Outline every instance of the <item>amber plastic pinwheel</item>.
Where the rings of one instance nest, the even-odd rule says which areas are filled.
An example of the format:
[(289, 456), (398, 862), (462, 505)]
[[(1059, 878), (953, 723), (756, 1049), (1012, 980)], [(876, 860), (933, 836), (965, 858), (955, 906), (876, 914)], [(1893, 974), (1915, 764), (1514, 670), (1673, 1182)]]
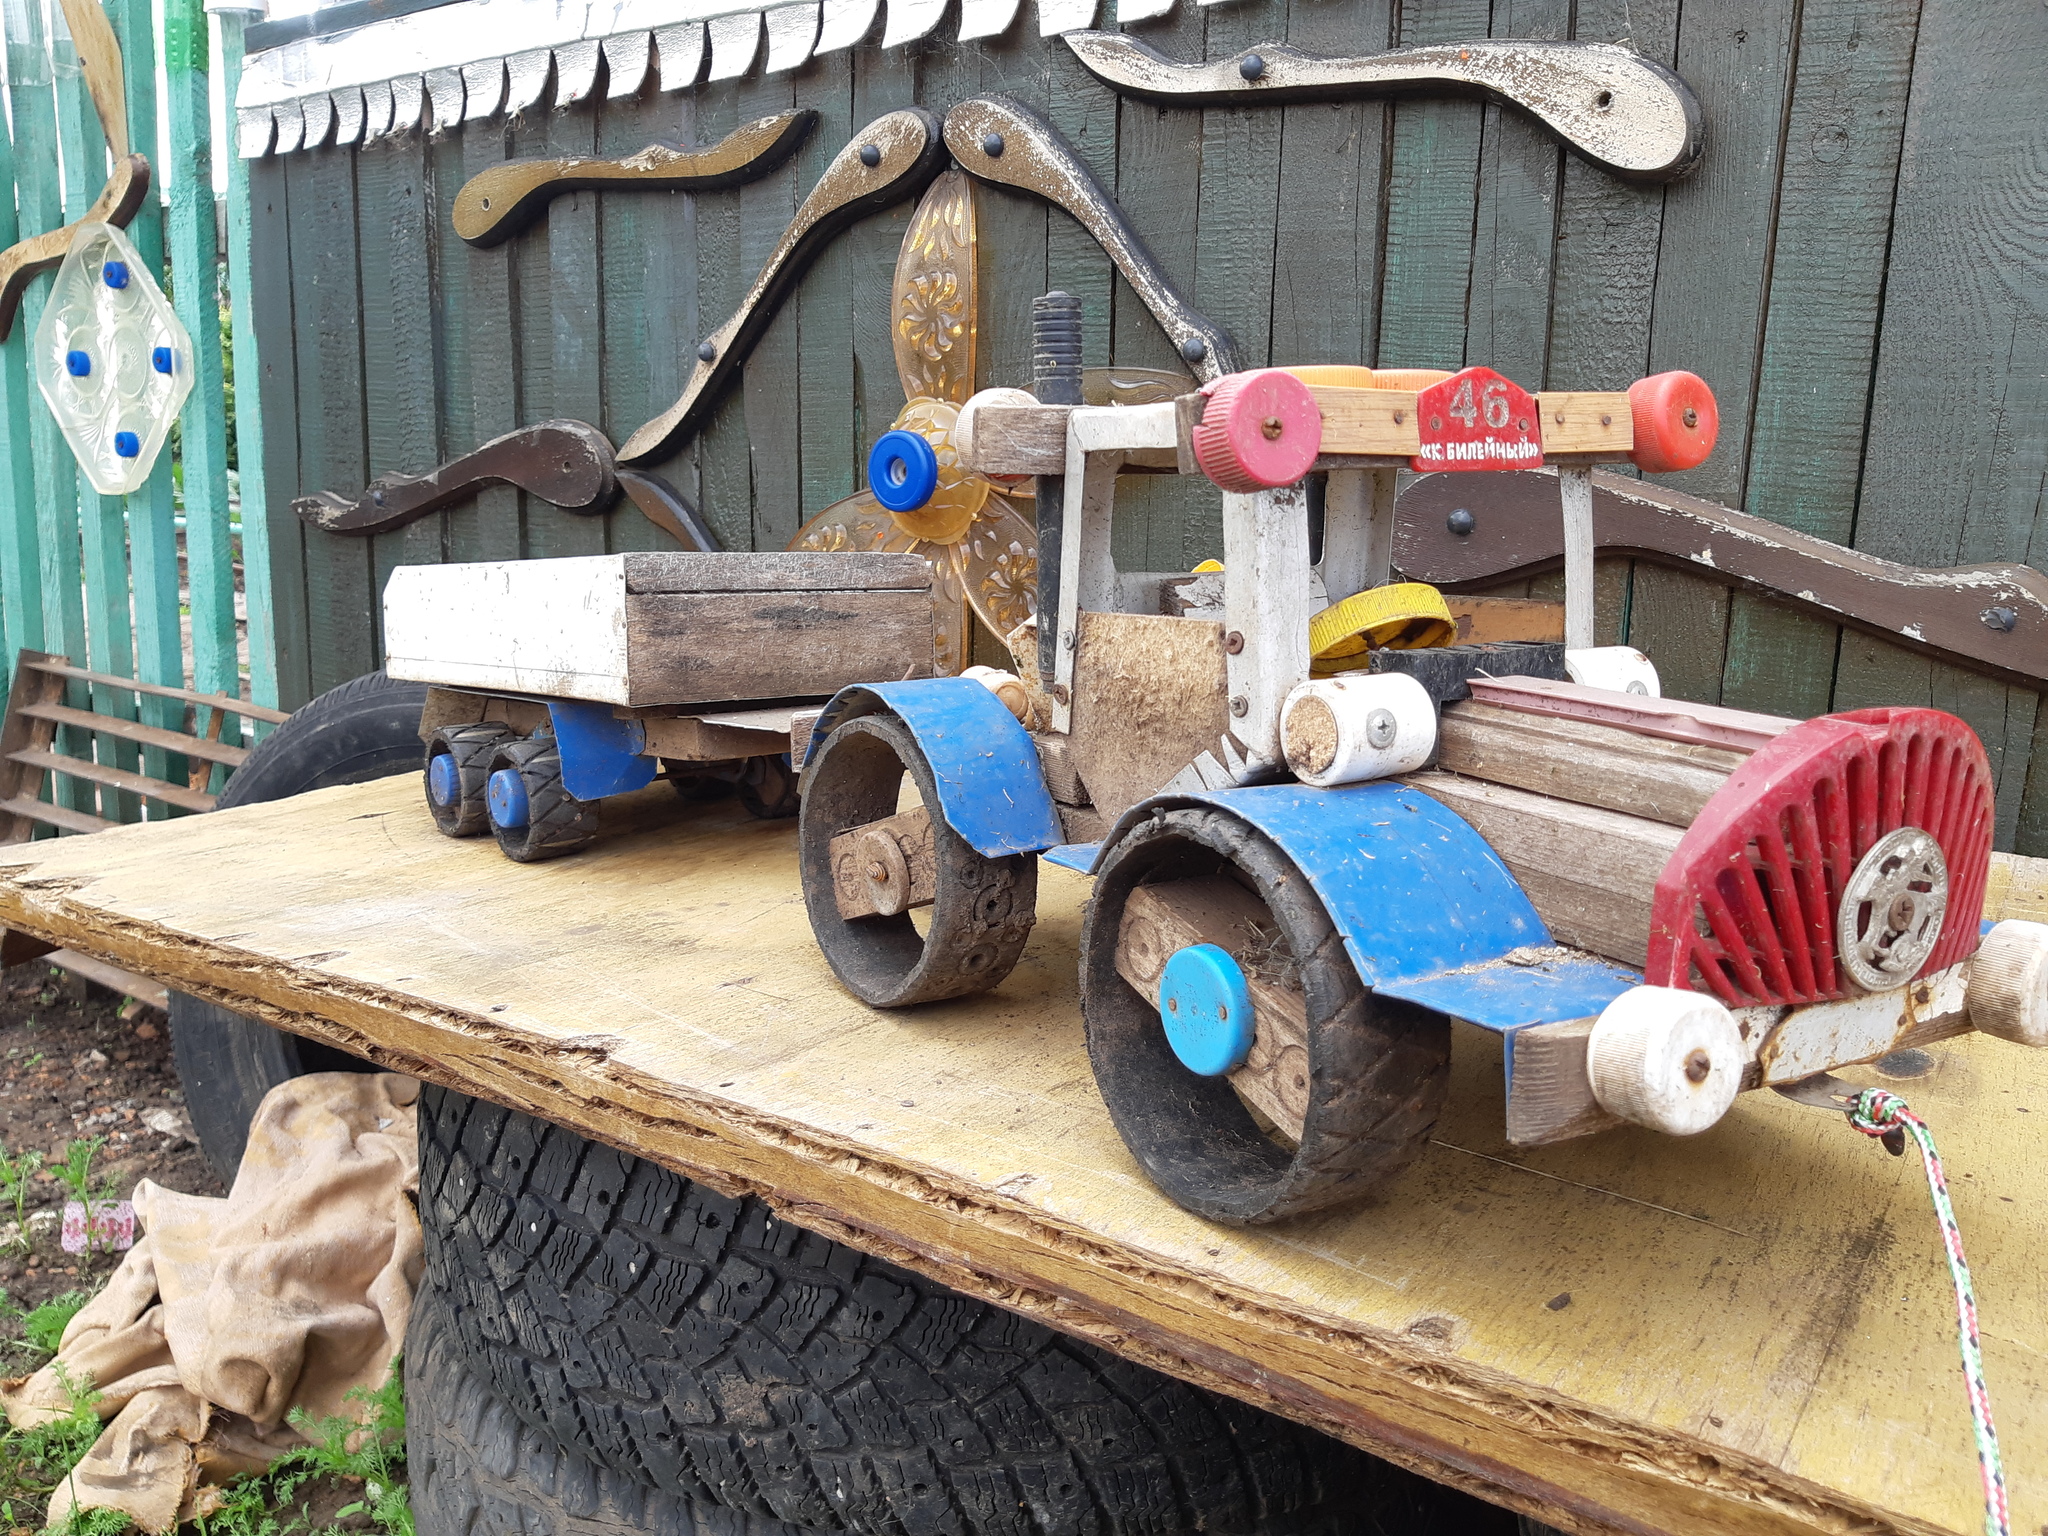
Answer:
[(807, 521), (789, 545), (792, 550), (914, 551), (925, 558), (933, 573), (935, 667), (940, 673), (957, 673), (970, 662), (972, 620), (977, 617), (1000, 640), (1035, 613), (1037, 551), (1034, 519), (1017, 508), (1018, 487), (1002, 486), (958, 466), (950, 435), (960, 406), (975, 390), (977, 312), (974, 195), (971, 180), (956, 169), (939, 177), (922, 198), (906, 235), (892, 281), (892, 338), (899, 376), (907, 402), (891, 426), (920, 434), (932, 444), (939, 466), (939, 487), (927, 504), (909, 513), (891, 513), (866, 490), (834, 503)]

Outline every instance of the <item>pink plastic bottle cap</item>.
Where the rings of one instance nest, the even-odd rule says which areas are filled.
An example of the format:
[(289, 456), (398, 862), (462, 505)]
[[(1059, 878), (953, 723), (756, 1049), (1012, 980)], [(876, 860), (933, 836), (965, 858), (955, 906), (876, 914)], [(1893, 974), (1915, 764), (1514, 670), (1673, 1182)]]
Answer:
[(1263, 369), (1228, 375), (1211, 387), (1202, 420), (1191, 435), (1196, 458), (1204, 473), (1225, 491), (1248, 492), (1291, 485), (1308, 473), (1321, 449), (1322, 427), (1321, 413), (1308, 386), (1282, 369)]

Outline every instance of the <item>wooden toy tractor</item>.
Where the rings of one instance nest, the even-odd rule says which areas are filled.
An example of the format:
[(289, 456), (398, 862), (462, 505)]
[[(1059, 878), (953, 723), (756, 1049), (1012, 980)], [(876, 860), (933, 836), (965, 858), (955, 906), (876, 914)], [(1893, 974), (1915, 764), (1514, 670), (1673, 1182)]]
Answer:
[[(1713, 1126), (1744, 1088), (1770, 1087), (1829, 1104), (1827, 1070), (1970, 1029), (2048, 1045), (2048, 926), (2008, 922), (1979, 935), (1992, 832), (1992, 782), (1982, 745), (1961, 721), (1929, 709), (1870, 709), (1801, 722), (1665, 700), (1640, 654), (1594, 645), (1590, 465), (1626, 459), (1653, 473), (1700, 463), (1716, 436), (1713, 395), (1692, 375), (1660, 374), (1618, 394), (1526, 393), (1489, 370), (1387, 375), (1360, 369), (1241, 372), (1168, 404), (1091, 408), (1052, 366), (1031, 394), (986, 391), (964, 407), (953, 445), (966, 468), (1038, 478), (1041, 632), (1007, 706), (983, 681), (943, 678), (849, 686), (818, 717), (804, 762), (800, 836), (805, 896), (817, 941), (845, 986), (877, 1007), (964, 996), (997, 985), (1019, 958), (1033, 922), (1038, 857), (1094, 876), (1081, 944), (1080, 991), (1093, 1069), (1121, 1135), (1150, 1177), (1186, 1208), (1227, 1223), (1267, 1222), (1367, 1195), (1416, 1156), (1444, 1099), (1453, 1019), (1501, 1037), (1511, 1141), (1536, 1145), (1631, 1122), (1682, 1136)], [(1567, 534), (1565, 644), (1456, 646), (1434, 590), (1389, 579), (1396, 470), (1553, 466)], [(1120, 473), (1204, 473), (1224, 489), (1222, 572), (1143, 579), (1115, 570), (1109, 532)], [(1040, 358), (1079, 358), (1055, 335), (1039, 337)]]

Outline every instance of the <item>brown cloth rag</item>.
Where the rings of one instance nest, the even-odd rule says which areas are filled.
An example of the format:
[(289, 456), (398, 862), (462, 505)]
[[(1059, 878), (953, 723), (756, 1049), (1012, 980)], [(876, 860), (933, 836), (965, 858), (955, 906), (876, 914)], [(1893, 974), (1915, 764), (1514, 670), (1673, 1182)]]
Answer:
[(118, 1508), (148, 1532), (163, 1532), (212, 1506), (211, 1486), (265, 1465), (303, 1440), (286, 1419), (295, 1407), (317, 1418), (364, 1413), (346, 1394), (380, 1387), (402, 1342), (422, 1264), (421, 1228), (408, 1196), (417, 1189), (414, 1079), (390, 1074), (325, 1073), (300, 1077), (272, 1089), (259, 1106), (235, 1183), (226, 1199), (181, 1195), (143, 1180), (132, 1197), (143, 1235), (101, 1293), (72, 1318), (54, 1361), (32, 1376), (0, 1384), (0, 1402), (14, 1426), (28, 1427), (67, 1415), (72, 1400), (64, 1379), (99, 1391), (97, 1410), (110, 1424), (50, 1500), (49, 1524), (60, 1526), (74, 1506)]

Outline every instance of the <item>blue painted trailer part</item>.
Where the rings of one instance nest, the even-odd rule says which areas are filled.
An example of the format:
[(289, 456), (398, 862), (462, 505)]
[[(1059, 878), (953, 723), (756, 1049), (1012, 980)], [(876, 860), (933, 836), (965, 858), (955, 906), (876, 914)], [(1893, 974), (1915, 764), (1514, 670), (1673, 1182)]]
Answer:
[(1102, 844), (1096, 866), (1134, 825), (1161, 809), (1204, 806), (1227, 812), (1263, 832), (1303, 871), (1336, 926), (1362, 982), (1380, 994), (1406, 999), (1495, 1031), (1598, 1014), (1611, 999), (1642, 980), (1636, 972), (1592, 957), (1510, 954), (1551, 948), (1554, 940), (1501, 858), (1468, 823), (1437, 801), (1404, 785), (1383, 781), (1326, 789), (1289, 784), (1157, 796), (1129, 810)]
[(638, 720), (618, 718), (609, 704), (551, 698), (548, 702), (561, 763), (563, 788), (576, 800), (591, 801), (644, 788), (655, 777), (655, 759), (641, 755), (645, 750), (645, 730)]
[(936, 678), (850, 686), (835, 695), (816, 721), (805, 762), (838, 724), (867, 714), (892, 713), (908, 728), (932, 768), (944, 821), (976, 851), (990, 858), (1041, 851), (1061, 843), (1063, 834), (1032, 739), (990, 689), (971, 678)]

